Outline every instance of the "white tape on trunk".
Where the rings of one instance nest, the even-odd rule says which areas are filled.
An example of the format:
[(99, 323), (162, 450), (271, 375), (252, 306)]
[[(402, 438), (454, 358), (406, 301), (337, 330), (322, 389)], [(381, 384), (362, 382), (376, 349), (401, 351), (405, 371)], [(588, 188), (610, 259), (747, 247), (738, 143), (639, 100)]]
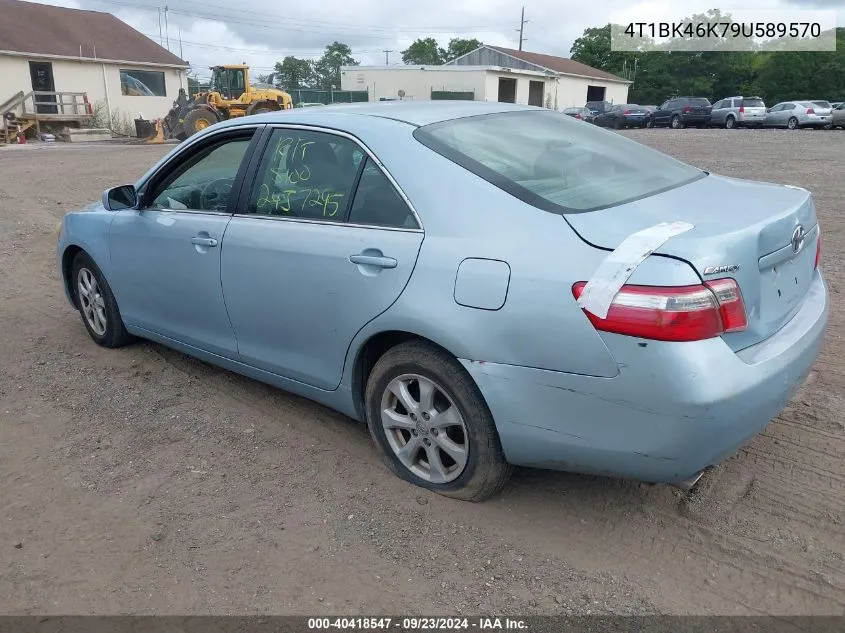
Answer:
[(605, 258), (584, 288), (577, 302), (579, 306), (602, 319), (606, 318), (612, 302), (622, 287), (641, 263), (657, 249), (671, 238), (694, 228), (693, 224), (682, 222), (661, 223), (634, 233), (629, 236), (613, 251)]

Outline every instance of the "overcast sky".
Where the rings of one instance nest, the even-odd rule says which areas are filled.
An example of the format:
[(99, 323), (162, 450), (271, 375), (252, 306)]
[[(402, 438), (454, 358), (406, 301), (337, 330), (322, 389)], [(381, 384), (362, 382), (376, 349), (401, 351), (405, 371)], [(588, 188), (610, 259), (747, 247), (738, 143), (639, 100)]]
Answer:
[[(36, 0), (49, 4), (109, 12), (159, 42), (159, 4), (168, 6), (167, 20), (170, 50), (180, 56), (180, 28), (182, 41), (181, 55), (202, 75), (208, 75), (207, 67), (216, 64), (247, 62), (258, 72), (269, 72), (274, 63), (286, 55), (318, 58), (326, 45), (336, 40), (350, 45), (355, 58), (363, 64), (385, 64), (385, 48), (391, 64), (401, 63), (401, 52), (416, 38), (432, 36), (444, 47), (452, 37), (474, 37), (488, 44), (517, 48), (521, 3), (504, 0), (467, 0), (413, 3), (406, 0), (306, 0), (302, 2), (272, 2), (268, 0), (240, 0), (236, 2), (192, 0)], [(666, 0), (592, 2), (583, 0), (525, 0), (525, 50), (568, 57), (572, 43), (586, 28), (606, 24), (613, 12), (623, 9), (633, 15), (650, 16), (662, 20), (677, 19), (715, 7), (727, 12), (733, 7), (747, 9), (836, 9), (839, 25), (845, 25), (845, 0), (739, 0), (723, 5), (703, 0), (686, 0), (683, 4)], [(164, 13), (162, 9), (161, 27), (164, 32)]]

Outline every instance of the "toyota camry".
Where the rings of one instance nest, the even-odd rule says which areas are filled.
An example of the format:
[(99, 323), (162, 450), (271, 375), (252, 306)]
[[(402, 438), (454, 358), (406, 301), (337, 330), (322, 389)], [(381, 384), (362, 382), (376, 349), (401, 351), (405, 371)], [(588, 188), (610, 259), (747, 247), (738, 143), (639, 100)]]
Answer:
[(410, 482), (456, 499), (481, 500), (498, 492), (515, 465), (615, 476), (690, 488), (706, 468), (725, 460), (775, 418), (804, 380), (820, 348), (827, 316), (827, 294), (819, 268), (820, 230), (811, 193), (795, 186), (739, 180), (703, 171), (606, 130), (543, 108), (483, 102), (398, 102), (291, 110), (220, 122), (176, 147), (136, 182), (106, 190), (100, 202), (63, 218), (56, 259), (68, 298), (94, 342), (111, 349), (144, 338), (322, 403), (366, 424), (389, 470)]

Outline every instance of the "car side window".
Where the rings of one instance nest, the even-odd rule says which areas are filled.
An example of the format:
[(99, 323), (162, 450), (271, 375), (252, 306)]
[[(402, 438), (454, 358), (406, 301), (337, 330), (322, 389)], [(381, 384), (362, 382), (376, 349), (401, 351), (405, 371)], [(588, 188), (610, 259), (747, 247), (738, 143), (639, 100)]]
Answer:
[(722, 108), (725, 101), (719, 101), (715, 103), (712, 108), (714, 110), (720, 109)]
[(219, 212), (227, 212), (234, 182), (251, 140), (246, 137), (225, 140), (207, 147), (192, 155), (158, 186), (154, 190), (152, 200), (148, 207), (162, 209)]
[(665, 110), (668, 109), (671, 102), (669, 101), (667, 101), (662, 104), (659, 109), (661, 110)]
[(384, 173), (372, 159), (367, 157), (355, 195), (348, 222), (355, 224), (371, 225), (402, 228), (420, 228), (411, 210)]
[(353, 188), (364, 154), (356, 143), (347, 138), (327, 133), (295, 129), (276, 129), (273, 133), (261, 161), (249, 203), (248, 212), (259, 215), (281, 216), (338, 222), (342, 221), (350, 202)]

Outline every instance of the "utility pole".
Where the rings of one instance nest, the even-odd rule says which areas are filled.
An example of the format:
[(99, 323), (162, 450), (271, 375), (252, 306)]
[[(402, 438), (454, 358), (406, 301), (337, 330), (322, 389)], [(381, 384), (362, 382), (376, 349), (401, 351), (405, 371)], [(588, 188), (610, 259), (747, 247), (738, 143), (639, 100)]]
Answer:
[(181, 26), (179, 26), (179, 37), (180, 55), (180, 59), (184, 59), (182, 42), (181, 33)]
[(160, 45), (163, 46), (164, 42), (162, 28), (161, 12), (161, 8), (159, 5), (158, 10), (158, 21), (159, 27), (160, 41)]
[(170, 50), (169, 45), (169, 40), (168, 19), (167, 15), (168, 11), (168, 7), (166, 4), (164, 8), (165, 28), (165, 38), (167, 43), (167, 47), (168, 51)]
[(385, 54), (385, 65), (389, 65), (389, 53), (393, 52), (393, 50), (391, 49), (382, 49)]
[(529, 21), (524, 18), (525, 12), (523, 5), (521, 12), (520, 28), (516, 30), (519, 32), (519, 50), (522, 51), (523, 49), (523, 42), (528, 38), (524, 38), (523, 33), (524, 35), (524, 25)]

